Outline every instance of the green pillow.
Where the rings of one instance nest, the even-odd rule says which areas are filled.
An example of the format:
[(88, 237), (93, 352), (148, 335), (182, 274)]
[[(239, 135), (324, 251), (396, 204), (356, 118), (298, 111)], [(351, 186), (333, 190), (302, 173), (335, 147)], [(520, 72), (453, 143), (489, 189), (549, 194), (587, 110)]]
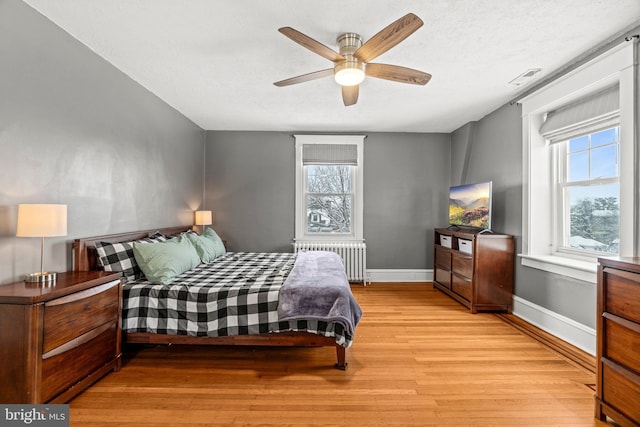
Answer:
[(172, 282), (174, 278), (186, 271), (197, 267), (201, 262), (200, 258), (196, 250), (189, 240), (184, 236), (178, 237), (154, 244), (133, 242), (133, 246), (134, 256), (140, 268), (150, 282), (157, 284), (168, 284)]
[(207, 228), (203, 234), (203, 237), (211, 240), (214, 244), (216, 256), (217, 257), (221, 256), (226, 254), (226, 250), (224, 244), (222, 240), (216, 233), (212, 228)]
[(214, 242), (210, 239), (203, 236), (198, 235), (195, 233), (185, 233), (185, 235), (189, 240), (195, 248), (199, 256), (202, 263), (208, 263), (212, 261), (217, 257), (216, 252), (216, 246)]

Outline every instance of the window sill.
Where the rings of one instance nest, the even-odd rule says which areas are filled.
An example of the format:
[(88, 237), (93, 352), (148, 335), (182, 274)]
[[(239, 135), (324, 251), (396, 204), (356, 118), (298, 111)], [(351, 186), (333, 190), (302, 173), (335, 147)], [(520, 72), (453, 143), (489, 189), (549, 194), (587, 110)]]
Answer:
[(586, 261), (555, 255), (532, 255), (518, 254), (521, 259), (521, 265), (573, 278), (590, 283), (596, 284), (597, 280), (597, 263)]

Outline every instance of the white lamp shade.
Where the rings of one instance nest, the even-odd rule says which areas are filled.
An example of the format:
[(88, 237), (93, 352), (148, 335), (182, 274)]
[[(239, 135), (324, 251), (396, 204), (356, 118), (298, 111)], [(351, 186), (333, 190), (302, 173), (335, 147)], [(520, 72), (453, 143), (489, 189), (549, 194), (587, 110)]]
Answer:
[(16, 237), (42, 237), (67, 236), (67, 206), (59, 204), (18, 204), (18, 216)]
[(212, 223), (212, 211), (196, 211), (195, 214), (195, 225), (211, 225)]

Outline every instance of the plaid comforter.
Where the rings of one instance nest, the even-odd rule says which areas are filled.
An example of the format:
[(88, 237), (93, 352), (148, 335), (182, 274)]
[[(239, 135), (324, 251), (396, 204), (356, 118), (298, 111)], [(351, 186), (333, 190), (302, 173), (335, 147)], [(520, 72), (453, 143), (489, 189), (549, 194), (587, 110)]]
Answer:
[(279, 292), (295, 262), (296, 255), (291, 253), (234, 253), (230, 252), (210, 263), (201, 265), (180, 275), (170, 285), (156, 285), (142, 279), (125, 284), (123, 290), (123, 331), (128, 332), (144, 332), (196, 336), (219, 336), (248, 335), (289, 331), (304, 331), (328, 337), (335, 337), (337, 344), (349, 347), (353, 338), (347, 335), (340, 325), (316, 320), (279, 321), (277, 312)]

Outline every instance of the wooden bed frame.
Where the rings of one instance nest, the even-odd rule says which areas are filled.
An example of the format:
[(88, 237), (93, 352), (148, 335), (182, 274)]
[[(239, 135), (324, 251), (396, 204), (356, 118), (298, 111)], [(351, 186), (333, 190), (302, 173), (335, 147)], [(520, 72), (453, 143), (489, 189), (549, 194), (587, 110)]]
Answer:
[[(257, 346), (292, 346), (335, 347), (337, 359), (336, 368), (345, 370), (347, 366), (345, 348), (335, 343), (335, 339), (305, 332), (288, 332), (251, 335), (213, 337), (157, 334), (153, 333), (128, 333), (122, 332), (124, 343), (147, 344), (184, 344), (207, 345), (234, 345)], [(98, 269), (96, 246), (96, 242), (108, 242), (112, 243), (136, 240), (144, 238), (158, 231), (168, 236), (176, 235), (191, 228), (187, 226), (173, 227), (123, 233), (75, 239), (73, 245), (73, 271), (89, 271)]]

